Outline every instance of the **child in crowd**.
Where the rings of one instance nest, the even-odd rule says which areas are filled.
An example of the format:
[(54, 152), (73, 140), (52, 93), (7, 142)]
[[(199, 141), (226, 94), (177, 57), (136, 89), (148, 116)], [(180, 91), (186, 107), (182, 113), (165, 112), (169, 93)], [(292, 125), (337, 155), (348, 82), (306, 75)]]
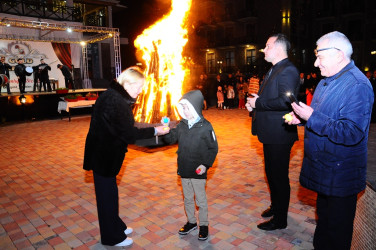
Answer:
[[(253, 94), (257, 94), (259, 90), (260, 85), (260, 81), (256, 74), (253, 74), (251, 78), (249, 80), (248, 88), (248, 92), (246, 94), (246, 98), (249, 97), (253, 97), (252, 93)], [(253, 111), (249, 111), (249, 117), (252, 117), (253, 113)]]
[(218, 86), (217, 95), (218, 109), (223, 109), (224, 97), (224, 93), (222, 91), (222, 87), (220, 86)]
[(245, 95), (243, 83), (240, 83), (238, 86), (238, 93), (239, 103), (238, 108), (241, 109), (245, 109)]
[(227, 94), (228, 104), (228, 108), (230, 109), (234, 107), (234, 103), (235, 95), (234, 87), (231, 85), (229, 85), (228, 88)]
[(163, 138), (166, 143), (171, 144), (178, 142), (178, 169), (177, 174), (181, 177), (181, 181), (184, 198), (184, 206), (188, 221), (179, 231), (179, 235), (185, 235), (189, 233), (193, 230), (197, 229), (197, 219), (195, 215), (196, 205), (199, 207), (199, 233), (198, 240), (206, 240), (209, 234), (208, 225), (208, 209), (206, 193), (205, 189), (208, 169), (214, 163), (218, 150), (218, 145), (213, 127), (210, 122), (203, 117), (202, 112), (204, 98), (202, 94), (199, 90), (194, 90), (184, 94), (177, 106), (179, 114), (182, 118), (177, 127), (170, 130), (170, 133)]

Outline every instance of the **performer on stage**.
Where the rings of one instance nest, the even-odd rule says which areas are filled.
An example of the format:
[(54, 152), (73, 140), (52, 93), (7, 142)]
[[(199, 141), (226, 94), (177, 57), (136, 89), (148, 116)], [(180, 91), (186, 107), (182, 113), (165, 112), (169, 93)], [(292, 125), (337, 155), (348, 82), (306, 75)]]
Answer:
[(58, 64), (57, 67), (58, 68), (59, 68), (64, 76), (65, 80), (65, 87), (68, 88), (73, 89), (74, 91), (75, 87), (73, 81), (72, 75), (68, 67), (65, 65)]
[[(37, 90), (39, 79), (39, 75), (40, 75), (39, 71), (39, 67), (38, 67), (39, 65), (35, 66), (32, 67), (33, 71), (33, 92), (36, 92)], [(38, 89), (40, 89), (39, 87)]]
[(26, 67), (24, 64), (24, 59), (22, 58), (18, 58), (17, 60), (18, 64), (15, 67), (14, 71), (18, 79), (20, 92), (22, 94), (27, 92), (25, 92), (26, 82)]
[(41, 62), (38, 66), (39, 74), (39, 79), (40, 83), (39, 88), (39, 92), (41, 92), (42, 84), (45, 92), (46, 90), (46, 83), (47, 85), (47, 91), (49, 92), (53, 91), (51, 89), (51, 84), (50, 84), (48, 71), (52, 70), (51, 69), (51, 67), (47, 64), (44, 61), (44, 59), (40, 59), (40, 63)]
[[(0, 59), (0, 74), (4, 74), (5, 75), (10, 79), (9, 73), (9, 69), (11, 69), (11, 66), (7, 63), (5, 61), (5, 56), (1, 56)], [(6, 85), (7, 89), (7, 93), (10, 94), (11, 94), (10, 89), (10, 85), (9, 81)], [(0, 90), (0, 94), (1, 96), (1, 92)]]

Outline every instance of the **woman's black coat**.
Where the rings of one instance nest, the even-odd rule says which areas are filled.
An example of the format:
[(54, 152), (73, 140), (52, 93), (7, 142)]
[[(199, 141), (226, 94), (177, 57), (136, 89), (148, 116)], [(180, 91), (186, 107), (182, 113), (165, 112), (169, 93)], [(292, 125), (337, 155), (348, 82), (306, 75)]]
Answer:
[(90, 127), (86, 140), (84, 160), (83, 168), (86, 170), (92, 170), (101, 176), (110, 177), (116, 176), (120, 171), (127, 149), (128, 144), (132, 144), (138, 139), (150, 138), (154, 136), (154, 127), (141, 129), (134, 127), (134, 119), (132, 111), (132, 105), (134, 101), (119, 83), (113, 81), (109, 89), (99, 96), (94, 107), (91, 120)]

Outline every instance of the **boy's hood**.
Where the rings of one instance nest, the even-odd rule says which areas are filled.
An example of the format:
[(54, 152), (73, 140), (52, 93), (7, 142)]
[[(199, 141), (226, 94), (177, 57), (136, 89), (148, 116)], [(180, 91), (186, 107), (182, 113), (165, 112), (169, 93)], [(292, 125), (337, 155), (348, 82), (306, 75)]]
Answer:
[(181, 117), (185, 119), (187, 119), (184, 114), (181, 103), (182, 104), (186, 104), (189, 106), (190, 110), (194, 109), (195, 112), (192, 112), (194, 119), (197, 119), (198, 115), (201, 119), (202, 117), (202, 110), (204, 102), (204, 98), (200, 90), (193, 90), (184, 94), (180, 100), (178, 106), (177, 104), (178, 111)]

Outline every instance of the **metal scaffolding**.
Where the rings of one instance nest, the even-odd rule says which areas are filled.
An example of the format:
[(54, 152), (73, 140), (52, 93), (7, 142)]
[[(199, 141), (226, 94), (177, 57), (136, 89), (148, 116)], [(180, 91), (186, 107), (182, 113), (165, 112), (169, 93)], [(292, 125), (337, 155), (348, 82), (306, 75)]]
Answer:
[(114, 34), (114, 39), (113, 37), (114, 45), (114, 50), (115, 68), (115, 72), (116, 78), (120, 75), (121, 71), (121, 63), (120, 46), (120, 41), (119, 34), (118, 32)]
[(91, 82), (88, 76), (88, 66), (87, 49), (87, 44), (83, 44), (85, 45), (82, 45), (82, 64), (81, 73), (83, 77), (83, 88), (92, 88)]
[[(83, 64), (82, 66), (83, 70), (82, 72), (83, 81), (90, 82), (88, 78), (88, 70), (87, 49), (86, 47), (88, 43), (95, 43), (107, 39), (113, 39), (114, 45), (114, 65), (116, 74), (116, 78), (121, 72), (120, 45), (119, 30), (118, 28), (114, 28), (90, 26), (84, 26), (76, 24), (62, 22), (56, 23), (44, 21), (26, 20), (5, 17), (0, 20), (0, 26), (29, 29), (36, 29), (41, 31), (39, 36), (35, 36), (28, 34), (28, 36), (16, 34), (0, 33), (0, 39), (13, 40), (23, 40), (41, 42), (46, 42), (71, 43), (75, 44), (80, 43), (83, 47), (83, 52), (82, 56), (86, 59), (82, 60)], [(56, 37), (49, 34), (59, 31), (66, 31), (84, 33), (90, 35), (82, 39), (72, 39), (66, 36), (56, 38)]]

